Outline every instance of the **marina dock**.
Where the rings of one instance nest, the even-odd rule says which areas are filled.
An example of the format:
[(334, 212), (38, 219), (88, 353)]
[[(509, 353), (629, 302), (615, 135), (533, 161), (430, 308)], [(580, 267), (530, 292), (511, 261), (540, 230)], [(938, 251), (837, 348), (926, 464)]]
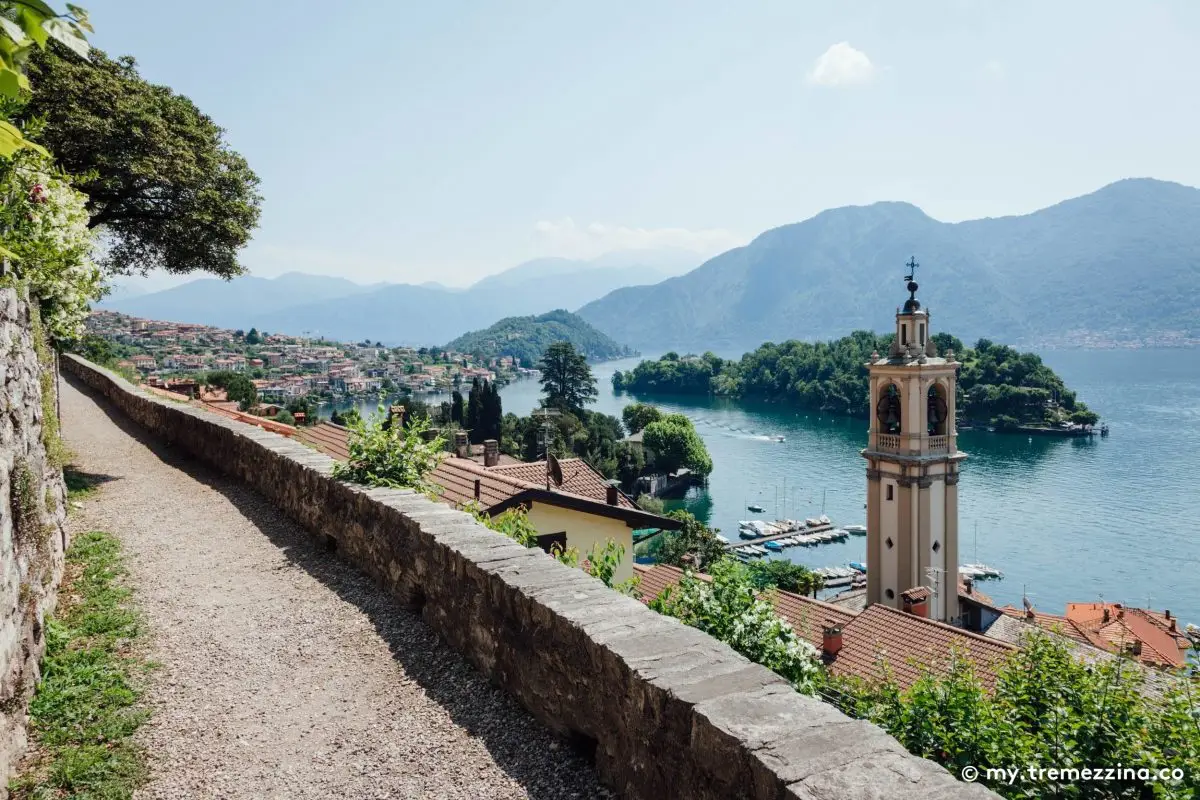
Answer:
[(740, 539), (732, 541), (726, 545), (726, 549), (732, 550), (751, 545), (761, 545), (766, 542), (802, 535), (829, 532), (838, 527), (830, 523), (811, 528), (806, 527), (799, 530), (785, 531), (752, 539)]

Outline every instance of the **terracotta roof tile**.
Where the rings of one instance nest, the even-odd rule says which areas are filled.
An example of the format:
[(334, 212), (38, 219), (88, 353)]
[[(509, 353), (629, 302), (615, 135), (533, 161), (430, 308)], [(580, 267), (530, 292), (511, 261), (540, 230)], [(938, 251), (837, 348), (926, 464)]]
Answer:
[(338, 460), (346, 460), (348, 456), (348, 432), (346, 428), (335, 425), (327, 421), (321, 421), (313, 426), (303, 426), (298, 428), (295, 438), (308, 444)]
[[(606, 502), (608, 484), (606, 479), (583, 460), (578, 458), (558, 459), (564, 477), (560, 490), (601, 502)], [(546, 461), (501, 464), (491, 468), (492, 471), (521, 479), (535, 485), (545, 487)], [(618, 505), (627, 508), (637, 507), (624, 493), (618, 492)]]
[(1026, 620), (1048, 631), (1055, 632), (1079, 642), (1096, 646), (1102, 646), (1095, 636), (1083, 629), (1071, 620), (1063, 616), (1045, 613), (1034, 610), (1032, 619), (1022, 610), (1009, 605), (999, 609), (1007, 616), (1022, 620)]
[(1151, 610), (1097, 602), (1093, 603), (1067, 603), (1066, 617), (1087, 633), (1092, 642), (1117, 651), (1137, 642), (1140, 649), (1139, 660), (1146, 664), (1162, 667), (1180, 667), (1186, 665), (1186, 653), (1189, 643), (1182, 632), (1172, 631), (1165, 615)]
[[(485, 509), (505, 501), (531, 488), (536, 488), (531, 484), (503, 474), (498, 474), (497, 470), (485, 468), (468, 459), (463, 459), (451, 456), (443, 459), (429, 476), (429, 481), (442, 489), (441, 499), (454, 505), (463, 505), (477, 501)], [(478, 479), (480, 487), (480, 496), (475, 498), (475, 483)]]
[(986, 688), (994, 687), (997, 667), (1018, 648), (1004, 642), (961, 630), (945, 624), (910, 614), (876, 603), (843, 625), (843, 648), (827, 665), (832, 674), (843, 676), (851, 676), (872, 682), (883, 677), (885, 663), (898, 687), (903, 690), (913, 686), (925, 667), (939, 672), (948, 665), (951, 654), (956, 647), (965, 653), (975, 665), (977, 675)]

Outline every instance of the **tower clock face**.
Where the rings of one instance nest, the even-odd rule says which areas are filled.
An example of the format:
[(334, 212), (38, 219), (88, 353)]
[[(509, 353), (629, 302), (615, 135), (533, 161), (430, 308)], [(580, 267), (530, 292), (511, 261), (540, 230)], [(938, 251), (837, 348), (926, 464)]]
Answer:
[(901, 430), (901, 407), (900, 398), (895, 384), (890, 384), (881, 395), (876, 407), (876, 413), (881, 432), (890, 434), (898, 434)]

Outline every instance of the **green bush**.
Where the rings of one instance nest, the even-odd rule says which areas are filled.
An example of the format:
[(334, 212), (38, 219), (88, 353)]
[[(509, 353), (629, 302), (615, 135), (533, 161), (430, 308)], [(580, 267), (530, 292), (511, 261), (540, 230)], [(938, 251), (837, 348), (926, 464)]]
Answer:
[(370, 486), (427, 490), (426, 476), (437, 466), (444, 442), (439, 436), (427, 441), (423, 435), (429, 426), (428, 419), (417, 419), (407, 426), (386, 426), (387, 413), (383, 406), (379, 406), (378, 413), (366, 422), (360, 419), (349, 423), (348, 460), (334, 464), (333, 477)]

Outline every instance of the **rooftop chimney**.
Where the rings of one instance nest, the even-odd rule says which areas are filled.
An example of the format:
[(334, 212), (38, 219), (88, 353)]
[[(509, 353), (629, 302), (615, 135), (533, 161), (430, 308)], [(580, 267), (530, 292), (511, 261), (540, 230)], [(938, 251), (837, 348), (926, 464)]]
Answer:
[(1171, 618), (1171, 613), (1169, 609), (1168, 609), (1164, 611), (1164, 615), (1166, 619), (1170, 620), (1172, 617)]
[(392, 425), (401, 426), (404, 424), (406, 409), (404, 405), (391, 405), (389, 409), (389, 420)]
[(467, 431), (459, 429), (454, 431), (454, 451), (456, 456), (464, 459), (469, 457), (469, 444)]
[(822, 653), (825, 658), (830, 659), (835, 658), (842, 648), (843, 643), (842, 626), (833, 620), (826, 618), (823, 628), (823, 632)]
[(494, 439), (488, 439), (484, 441), (484, 467), (491, 467), (497, 466), (499, 462), (499, 447), (498, 440)]
[(606, 503), (611, 506), (615, 506), (618, 505), (618, 501), (619, 495), (617, 486), (609, 485), (606, 488)]
[(481, 498), (481, 479), (477, 478), (474, 481), (474, 499), (477, 501)]
[(931, 596), (931, 592), (927, 587), (919, 586), (907, 590), (901, 593), (904, 612), (912, 614), (915, 616), (926, 618), (928, 617), (928, 604)]

